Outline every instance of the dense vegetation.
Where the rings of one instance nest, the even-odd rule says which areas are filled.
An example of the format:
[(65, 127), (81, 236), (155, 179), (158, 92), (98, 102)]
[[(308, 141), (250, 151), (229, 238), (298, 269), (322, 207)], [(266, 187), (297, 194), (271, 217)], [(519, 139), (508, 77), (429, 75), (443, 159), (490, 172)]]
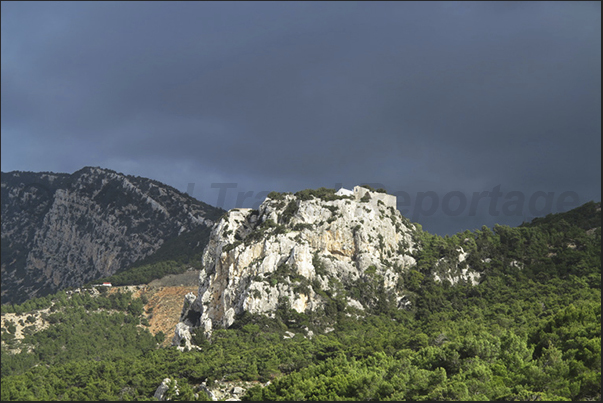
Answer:
[[(206, 399), (208, 395), (195, 389), (198, 384), (237, 380), (271, 382), (266, 386), (258, 385), (246, 391), (245, 400), (601, 400), (601, 244), (600, 203), (589, 203), (571, 212), (544, 217), (515, 228), (498, 226), (441, 237), (418, 231), (415, 238), (423, 247), (416, 252), (417, 266), (405, 274), (402, 284), (411, 303), (407, 309), (398, 309), (394, 301), (374, 282), (367, 282), (361, 292), (375, 301), (366, 313), (348, 307), (341, 297), (325, 293), (330, 302), (320, 311), (303, 315), (289, 309), (285, 300), (273, 319), (246, 314), (238, 318), (230, 329), (215, 331), (208, 342), (200, 333), (193, 339), (201, 349), (181, 353), (174, 348), (158, 348), (157, 341), (143, 326), (137, 327), (143, 302), (126, 295), (96, 297), (56, 294), (54, 305), (56, 325), (25, 337), (21, 344), (11, 340), (11, 329), (3, 329), (2, 368), (2, 400), (150, 400), (164, 377), (176, 378), (181, 392), (172, 400)], [(435, 281), (435, 274), (443, 276), (446, 270), (463, 270), (467, 265), (483, 274), (480, 283)], [(24, 312), (51, 303), (49, 299), (3, 309)], [(13, 355), (8, 349), (19, 346), (33, 346)], [(314, 331), (314, 337), (304, 337), (306, 327)], [(466, 252), (466, 260), (457, 266), (458, 257)], [(284, 338), (285, 332), (296, 333), (293, 338)]]

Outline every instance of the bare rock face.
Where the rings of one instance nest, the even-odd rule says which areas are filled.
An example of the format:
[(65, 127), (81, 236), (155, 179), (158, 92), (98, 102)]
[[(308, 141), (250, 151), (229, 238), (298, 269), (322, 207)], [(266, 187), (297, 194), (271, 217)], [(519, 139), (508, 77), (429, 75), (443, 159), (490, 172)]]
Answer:
[(94, 279), (110, 275), (140, 259), (152, 254), (167, 240), (199, 227), (211, 227), (223, 211), (207, 205), (171, 187), (149, 179), (125, 175), (106, 169), (88, 167), (71, 174), (20, 172), (2, 173), (2, 303), (20, 303), (30, 298), (43, 296), (67, 287), (78, 287)]
[[(293, 194), (270, 193), (258, 210), (244, 209), (233, 209), (215, 225), (203, 257), (203, 268), (200, 272), (198, 295), (194, 301), (187, 300), (181, 319), (180, 327), (201, 327), (208, 336), (214, 328), (231, 326), (238, 315), (244, 312), (272, 316), (279, 305), (285, 303), (298, 312), (313, 311), (323, 306), (324, 299), (319, 292), (327, 290), (333, 295), (353, 288), (356, 282), (379, 277), (384, 291), (393, 293), (400, 304), (404, 306), (405, 300), (398, 286), (401, 274), (416, 263), (411, 255), (415, 248), (412, 234), (418, 229), (395, 208), (396, 197), (357, 187), (351, 192), (304, 191)], [(365, 306), (354, 298), (348, 297), (348, 305), (363, 310)], [(180, 338), (176, 334), (172, 344), (180, 345)]]
[(173, 395), (178, 396), (179, 394), (179, 390), (177, 384), (177, 380), (175, 379), (173, 380), (169, 378), (164, 378), (162, 382), (155, 391), (154, 398), (158, 400), (158, 401), (162, 401), (171, 400), (171, 398), (166, 396), (167, 392), (172, 388)]

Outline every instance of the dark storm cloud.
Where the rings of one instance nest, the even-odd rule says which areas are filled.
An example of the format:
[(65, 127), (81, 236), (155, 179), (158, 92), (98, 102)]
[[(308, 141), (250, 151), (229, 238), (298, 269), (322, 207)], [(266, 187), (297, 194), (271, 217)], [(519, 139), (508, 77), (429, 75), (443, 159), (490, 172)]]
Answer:
[[(395, 2), (2, 2), (2, 170), (47, 170), (72, 172), (86, 165), (97, 165), (166, 182), (182, 190), (195, 183), (194, 196), (215, 205), (219, 193), (210, 183), (237, 183), (237, 188), (229, 189), (225, 207), (234, 207), (237, 195), (252, 192), (248, 205), (264, 190), (292, 191), (326, 186), (380, 183), (391, 192), (406, 191), (415, 201), (419, 192), (434, 191), (442, 198), (446, 192), (459, 191), (471, 198), (473, 192), (490, 191), (499, 184), (503, 192), (522, 191), (528, 199), (535, 191), (577, 193), (581, 202), (600, 200), (601, 16), (599, 2), (445, 2), (441, 3)], [(499, 223), (519, 224), (524, 216), (489, 215), (485, 200), (472, 218), (467, 212), (453, 218), (439, 209), (430, 217), (416, 217), (427, 229), (447, 233)]]

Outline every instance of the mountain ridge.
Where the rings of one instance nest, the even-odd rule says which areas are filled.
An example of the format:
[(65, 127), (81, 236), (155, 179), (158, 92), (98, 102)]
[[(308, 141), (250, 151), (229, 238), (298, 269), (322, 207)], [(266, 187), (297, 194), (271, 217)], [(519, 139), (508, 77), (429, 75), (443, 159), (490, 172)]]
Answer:
[(119, 173), (113, 170), (96, 167), (85, 167), (71, 174), (45, 172), (41, 173), (14, 171), (2, 174), (2, 303), (22, 302), (31, 297), (45, 295), (67, 287), (78, 287), (91, 280), (112, 274), (154, 253), (168, 240), (200, 227), (210, 228), (223, 210), (211, 206), (158, 181)]

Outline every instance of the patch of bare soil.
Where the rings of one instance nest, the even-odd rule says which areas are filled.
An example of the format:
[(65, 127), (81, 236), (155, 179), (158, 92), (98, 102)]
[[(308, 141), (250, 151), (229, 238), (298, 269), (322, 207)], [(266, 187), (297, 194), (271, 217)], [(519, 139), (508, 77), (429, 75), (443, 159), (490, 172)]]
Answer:
[(191, 292), (196, 294), (198, 290), (198, 286), (184, 286), (162, 287), (143, 286), (132, 294), (134, 298), (145, 296), (149, 302), (145, 306), (145, 313), (143, 314), (148, 320), (150, 325), (147, 329), (154, 335), (160, 332), (164, 333), (166, 337), (162, 345), (167, 346), (171, 345), (171, 341), (183, 307), (185, 295)]

